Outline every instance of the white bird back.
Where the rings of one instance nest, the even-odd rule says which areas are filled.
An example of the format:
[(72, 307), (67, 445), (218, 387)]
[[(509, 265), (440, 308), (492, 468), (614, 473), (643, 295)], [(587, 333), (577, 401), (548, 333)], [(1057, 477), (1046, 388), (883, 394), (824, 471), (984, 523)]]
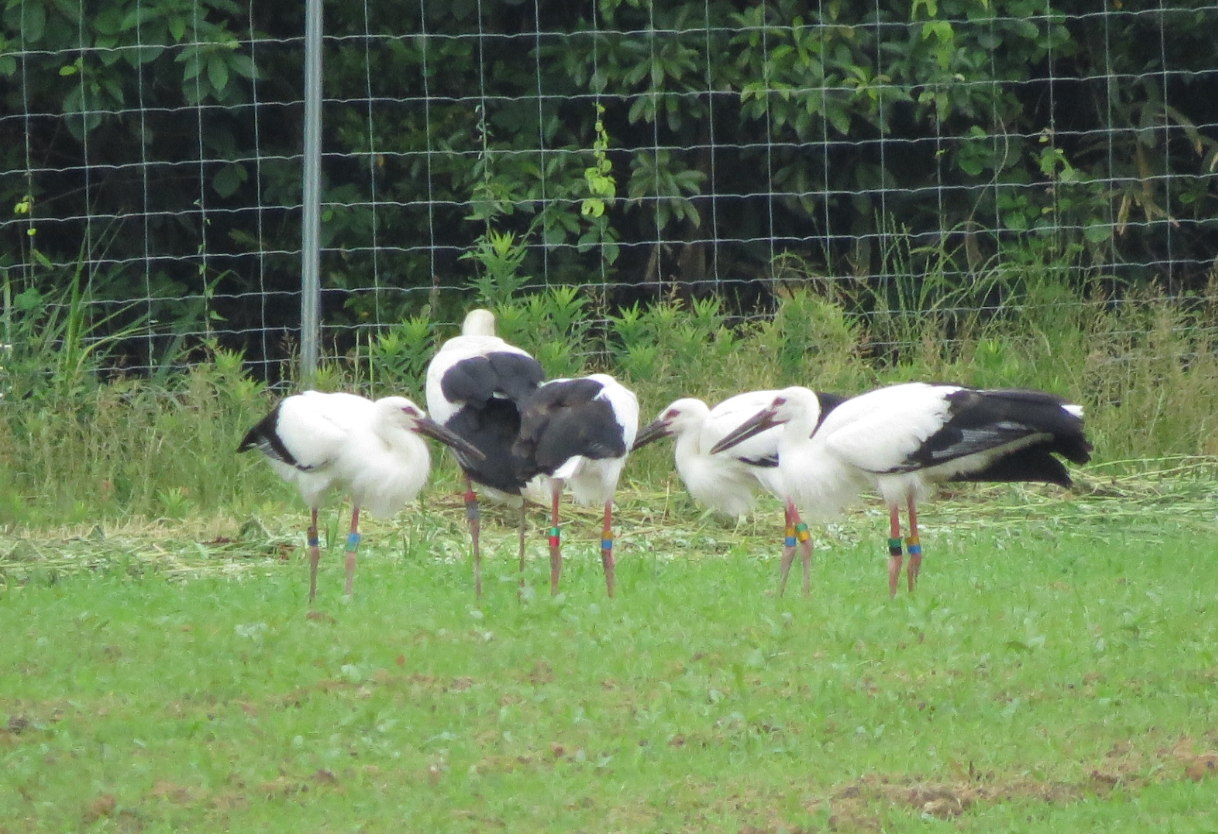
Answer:
[(325, 492), (335, 485), (349, 490), (355, 503), (378, 516), (392, 516), (416, 496), (427, 481), (431, 460), (426, 442), (415, 433), (402, 408), (414, 404), (402, 397), (387, 397), (375, 402), (352, 394), (308, 391), (287, 398), (280, 404), (275, 433), (298, 464), (294, 466), (272, 458), (270, 462), (280, 477), (296, 486), (307, 505), (316, 506)]

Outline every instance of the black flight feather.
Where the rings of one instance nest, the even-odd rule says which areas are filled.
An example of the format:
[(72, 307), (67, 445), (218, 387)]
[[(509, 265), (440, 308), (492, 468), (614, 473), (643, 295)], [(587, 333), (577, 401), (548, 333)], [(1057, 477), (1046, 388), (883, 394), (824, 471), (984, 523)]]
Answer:
[(549, 383), (538, 389), (523, 405), (520, 435), (514, 448), (521, 458), (530, 462), (534, 473), (552, 474), (572, 457), (581, 456), (591, 459), (621, 457), (627, 452), (622, 431), (609, 402), (597, 398), (603, 388), (602, 383), (589, 379), (577, 379)]
[(253, 449), (257, 449), (270, 458), (305, 471), (313, 467), (302, 467), (284, 444), (277, 431), (281, 403), (277, 403), (270, 413), (269, 413), (246, 433), (237, 450), (238, 454)]

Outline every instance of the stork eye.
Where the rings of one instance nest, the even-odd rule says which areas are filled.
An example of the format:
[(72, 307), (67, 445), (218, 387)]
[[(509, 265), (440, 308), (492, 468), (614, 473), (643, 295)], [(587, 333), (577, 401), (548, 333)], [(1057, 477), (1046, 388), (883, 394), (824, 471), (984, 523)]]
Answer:
[(663, 419), (668, 420), (674, 419), (681, 414), (678, 409), (670, 409), (663, 414)]
[(772, 406), (776, 407), (780, 406), (785, 405), (787, 401), (785, 397), (777, 397), (772, 401)]
[(409, 416), (414, 417), (420, 416), (420, 413), (417, 408), (408, 406), (402, 408), (402, 411)]

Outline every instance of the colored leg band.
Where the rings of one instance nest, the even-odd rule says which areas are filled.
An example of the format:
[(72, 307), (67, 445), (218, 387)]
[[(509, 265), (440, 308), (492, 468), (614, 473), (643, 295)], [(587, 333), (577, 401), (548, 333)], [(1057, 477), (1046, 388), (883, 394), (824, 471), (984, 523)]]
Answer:
[(614, 540), (612, 535), (602, 538), (601, 543), (601, 547), (603, 551), (608, 551), (613, 549)]
[(902, 547), (902, 540), (898, 537), (896, 538), (891, 538), (888, 540), (890, 555), (895, 556), (901, 556), (903, 552)]
[(551, 547), (558, 547), (560, 543), (560, 528), (556, 527), (551, 527), (549, 535), (549, 543)]
[(787, 526), (785, 532), (785, 538), (784, 543), (786, 547), (794, 547), (796, 543), (795, 531), (795, 527), (791, 526)]
[(317, 529), (314, 527), (310, 527), (307, 531), (307, 543), (309, 547), (319, 547), (320, 543)]
[(811, 538), (809, 530), (806, 523), (801, 522), (795, 525), (796, 537), (800, 543), (805, 542)]
[(350, 533), (347, 540), (346, 550), (350, 552), (357, 550), (361, 537), (359, 533)]
[(919, 539), (915, 536), (910, 536), (905, 541), (909, 555), (913, 556), (922, 554), (922, 550)]
[(464, 493), (464, 499), (466, 507), (466, 515), (468, 521), (475, 521), (479, 519), (479, 509), (476, 494), (471, 490)]

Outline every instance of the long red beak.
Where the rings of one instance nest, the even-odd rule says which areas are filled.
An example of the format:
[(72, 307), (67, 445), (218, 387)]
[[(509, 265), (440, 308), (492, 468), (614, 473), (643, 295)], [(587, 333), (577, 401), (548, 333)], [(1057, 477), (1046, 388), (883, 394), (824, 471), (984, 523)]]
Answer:
[(715, 455), (781, 423), (776, 418), (774, 407), (768, 407), (750, 418), (715, 444), (709, 452)]
[(670, 430), (671, 426), (670, 422), (662, 419), (657, 419), (644, 427), (638, 434), (631, 451), (636, 451), (653, 442), (671, 434)]
[(428, 417), (423, 417), (417, 421), (416, 426), (417, 433), (427, 436), (449, 446), (462, 455), (472, 460), (479, 461), (485, 459), (485, 455), (481, 451), (465, 440), (440, 424)]

